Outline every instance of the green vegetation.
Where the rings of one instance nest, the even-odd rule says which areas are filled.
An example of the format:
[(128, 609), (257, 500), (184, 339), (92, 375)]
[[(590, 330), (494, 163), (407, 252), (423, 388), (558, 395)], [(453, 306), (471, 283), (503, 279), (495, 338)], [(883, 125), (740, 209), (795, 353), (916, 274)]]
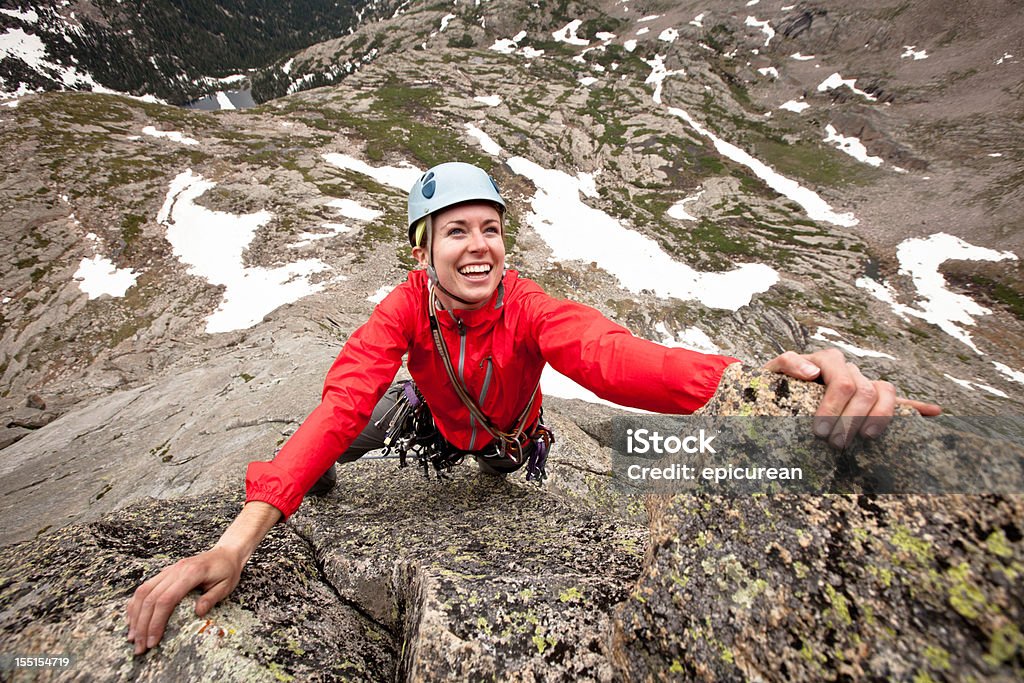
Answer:
[[(207, 76), (223, 76), (272, 63), (302, 48), (343, 34), (353, 25), (362, 3), (327, 3), (315, 0), (291, 0), (285, 3), (274, 3), (273, 11), (267, 11), (265, 0), (195, 0), (184, 5), (176, 0), (153, 0), (143, 3), (127, 3), (99, 0), (99, 14), (83, 13), (78, 16), (83, 30), (69, 33), (71, 44), (55, 33), (48, 37), (49, 49), (65, 62), (77, 57), (80, 69), (94, 74), (100, 82), (116, 90), (138, 94), (149, 93), (175, 103), (184, 103), (208, 92), (211, 86), (194, 83)], [(50, 89), (60, 85), (40, 75), (40, 84)], [(132, 41), (123, 40), (130, 33)], [(42, 23), (37, 30), (46, 30)]]
[(755, 141), (753, 154), (767, 163), (778, 172), (788, 177), (795, 177), (819, 186), (840, 186), (848, 184), (860, 185), (869, 183), (880, 174), (877, 170), (855, 161), (838, 151), (816, 143), (801, 142), (789, 143), (767, 139)]
[(448, 43), (448, 47), (467, 49), (474, 47), (475, 43), (471, 35), (467, 32), (463, 32), (460, 38), (450, 37)]
[(973, 275), (969, 278), (972, 284), (981, 289), (983, 294), (993, 301), (1004, 306), (1018, 319), (1024, 321), (1024, 294), (1011, 286), (1004, 283), (995, 281), (982, 275)]

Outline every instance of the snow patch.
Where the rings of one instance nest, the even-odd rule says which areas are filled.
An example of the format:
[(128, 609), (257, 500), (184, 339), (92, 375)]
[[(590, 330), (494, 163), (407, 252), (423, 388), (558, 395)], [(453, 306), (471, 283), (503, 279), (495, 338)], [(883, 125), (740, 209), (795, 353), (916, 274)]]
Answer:
[(820, 93), (829, 90), (836, 89), (845, 86), (855, 93), (864, 97), (870, 101), (877, 101), (876, 97), (866, 92), (855, 87), (856, 79), (843, 79), (839, 73), (833, 73), (824, 81), (818, 85), (817, 89)]
[(916, 61), (926, 59), (928, 55), (925, 49), (915, 51), (916, 45), (903, 45), (904, 51), (901, 55), (901, 59), (912, 58)]
[(826, 137), (822, 140), (827, 143), (831, 143), (841, 151), (864, 163), (877, 167), (883, 163), (883, 158), (875, 156), (870, 156), (867, 152), (866, 148), (857, 137), (848, 136), (844, 136), (838, 133), (834, 126), (829, 123), (826, 127)]
[(226, 93), (222, 91), (218, 91), (215, 96), (218, 104), (218, 107), (222, 110), (232, 110), (236, 109), (236, 108), (229, 98)]
[(1024, 385), (1024, 372), (1017, 371), (1002, 363), (998, 362), (992, 362), (996, 369), (1010, 380)]
[(859, 348), (842, 339), (842, 335), (834, 329), (819, 326), (815, 334), (809, 338), (829, 343), (836, 346), (858, 357), (865, 357), (884, 358), (896, 360), (894, 356), (881, 352)]
[(493, 107), (499, 106), (502, 102), (501, 96), (496, 95), (492, 95), (490, 96), (478, 96), (473, 98), (474, 101), (484, 104), (488, 106)]
[(580, 192), (585, 196), (589, 198), (599, 198), (599, 193), (596, 184), (596, 177), (601, 171), (596, 171), (593, 173), (578, 172), (577, 176)]
[(378, 219), (383, 215), (382, 211), (377, 210), (365, 207), (358, 202), (347, 198), (338, 198), (330, 201), (327, 205), (338, 210), (338, 213), (344, 217), (366, 222)]
[(779, 109), (800, 113), (810, 107), (810, 104), (804, 101), (790, 100), (780, 105)]
[(502, 147), (483, 131), (472, 123), (466, 123), (465, 127), (470, 136), (474, 138), (478, 141), (485, 152), (494, 156), (502, 154)]
[(746, 16), (745, 25), (751, 27), (760, 28), (763, 33), (767, 36), (764, 45), (766, 47), (770, 44), (771, 39), (775, 37), (775, 31), (770, 25), (769, 21), (759, 21), (753, 16)]
[(685, 198), (672, 205), (666, 212), (669, 216), (678, 220), (696, 221), (697, 218), (689, 214), (685, 209), (685, 205), (691, 203), (698, 201), (705, 191), (701, 188), (696, 194)]
[(372, 167), (363, 161), (341, 153), (327, 153), (322, 156), (326, 162), (343, 169), (369, 176), (381, 184), (390, 186), (407, 193), (423, 173), (423, 171), (403, 161), (401, 166), (394, 167), (390, 166)]
[[(767, 165), (736, 146), (721, 139), (702, 126), (686, 112), (678, 108), (670, 107), (667, 112), (685, 120), (695, 131), (711, 140), (720, 154), (748, 167), (771, 188), (802, 206), (809, 216), (815, 220), (821, 220), (844, 227), (851, 227), (859, 223), (852, 213), (838, 214), (816, 193), (794, 181), (779, 174)], [(652, 68), (652, 72), (644, 83), (656, 85), (653, 98), (656, 103), (661, 104), (661, 90), (663, 80), (668, 76), (684, 72), (680, 71), (669, 71), (665, 68), (663, 55), (647, 62)]]
[(529, 60), (544, 54), (544, 50), (537, 50), (528, 46), (519, 49), (518, 43), (528, 35), (525, 30), (522, 30), (510, 39), (498, 39), (489, 49), (505, 54), (513, 54), (517, 52)]
[(314, 242), (329, 238), (337, 235), (351, 232), (352, 228), (347, 225), (339, 223), (323, 223), (320, 227), (328, 232), (303, 232), (298, 235), (298, 241), (288, 244), (288, 248), (295, 249), (304, 247)]
[(162, 131), (158, 130), (153, 126), (146, 126), (140, 131), (144, 134), (152, 137), (169, 139), (175, 142), (186, 145), (199, 145), (198, 141), (192, 138), (183, 136), (182, 133), (174, 131)]
[(816, 57), (812, 55), (803, 55), (799, 52), (791, 54), (791, 58), (798, 61), (805, 61), (814, 60)]
[(189, 170), (179, 174), (172, 182), (165, 201), (158, 214), (157, 221), (166, 226), (166, 235), (175, 256), (189, 267), (187, 271), (225, 289), (219, 307), (207, 319), (206, 332), (211, 334), (252, 327), (277, 307), (323, 290), (324, 282), (312, 283), (311, 275), (329, 270), (328, 265), (317, 259), (302, 260), (274, 268), (244, 266), (244, 253), (259, 228), (267, 224), (273, 216), (267, 211), (238, 215), (211, 210), (194, 202), (216, 184)]
[(546, 363), (542, 372), (541, 383), (543, 395), (567, 399), (575, 399), (593, 403), (605, 405), (633, 412), (646, 413), (645, 411), (619, 405), (599, 397), (595, 394), (559, 372)]
[(779, 79), (779, 74), (778, 70), (774, 67), (766, 67), (762, 68), (758, 68), (758, 72), (765, 76), (769, 76), (775, 79)]
[(585, 87), (589, 87), (599, 80), (599, 79), (589, 76), (579, 78), (579, 83)]
[(966, 328), (975, 326), (975, 316), (987, 315), (991, 312), (968, 297), (948, 290), (945, 278), (938, 270), (948, 260), (969, 260), (988, 261), (1017, 260), (1017, 256), (1011, 251), (1002, 252), (972, 245), (954, 236), (944, 233), (938, 233), (926, 238), (912, 238), (904, 241), (897, 247), (896, 254), (900, 264), (899, 274), (911, 277), (916, 290), (916, 308), (898, 302), (895, 290), (891, 285), (867, 278), (858, 278), (856, 285), (866, 290), (878, 300), (888, 304), (899, 317), (906, 320), (908, 315), (917, 317), (937, 326), (981, 355)]
[(700, 301), (709, 307), (735, 310), (749, 303), (754, 294), (766, 291), (778, 281), (778, 273), (764, 264), (740, 264), (732, 271), (720, 273), (702, 273), (674, 260), (653, 240), (625, 227), (615, 218), (582, 202), (580, 198), (582, 180), (555, 169), (546, 169), (522, 157), (512, 157), (506, 162), (514, 172), (531, 180), (537, 189), (531, 200), (531, 212), (525, 219), (551, 249), (553, 259), (593, 263), (617, 278), (625, 289), (638, 294), (646, 289), (660, 297)]
[(678, 38), (679, 34), (675, 28), (670, 27), (665, 29), (659, 34), (658, 39), (669, 43), (673, 42)]
[(658, 322), (654, 328), (661, 336), (660, 343), (671, 348), (684, 348), (702, 353), (717, 354), (722, 354), (722, 349), (716, 345), (706, 333), (695, 325), (673, 334), (669, 332), (664, 322)]
[(701, 13), (693, 17), (695, 18), (688, 23), (697, 27), (703, 28), (703, 23), (702, 23), (705, 13)]
[(623, 45), (624, 49), (628, 52), (633, 52), (637, 45), (637, 40), (631, 39), (625, 41)]
[(582, 25), (582, 20), (577, 19), (568, 23), (567, 25), (551, 34), (556, 42), (564, 42), (571, 45), (581, 46), (585, 46), (589, 45), (589, 41), (581, 38), (577, 36), (577, 31)]
[(380, 288), (372, 295), (367, 297), (367, 301), (374, 304), (380, 304), (388, 294), (389, 294), (397, 287), (394, 285), (385, 285)]
[(0, 13), (13, 17), (27, 23), (38, 23), (39, 17), (35, 10), (29, 9), (31, 10), (26, 11), (6, 9), (0, 9)]
[(990, 386), (974, 381), (970, 381), (956, 378), (946, 373), (943, 373), (946, 378), (963, 387), (969, 389), (980, 389), (1002, 398), (1010, 398), (1007, 394)]
[(91, 258), (82, 258), (79, 267), (72, 277), (79, 282), (80, 289), (87, 294), (89, 299), (95, 299), (104, 294), (114, 297), (123, 297), (128, 289), (134, 285), (139, 274), (130, 269), (117, 269), (110, 259), (98, 255)]

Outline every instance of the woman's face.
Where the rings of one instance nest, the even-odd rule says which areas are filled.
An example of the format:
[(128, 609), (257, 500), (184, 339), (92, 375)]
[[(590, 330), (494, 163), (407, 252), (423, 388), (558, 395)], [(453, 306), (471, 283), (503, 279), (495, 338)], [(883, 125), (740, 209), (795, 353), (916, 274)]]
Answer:
[[(467, 305), (452, 299), (438, 290), (437, 295), (447, 307), (454, 309), (475, 309), (485, 305), (502, 279), (505, 254), (500, 215), (493, 205), (482, 202), (461, 204), (441, 211), (434, 215), (432, 241), (434, 265), (440, 284), (451, 293), (471, 303)], [(425, 247), (414, 247), (413, 254), (422, 267), (428, 265), (430, 256)]]

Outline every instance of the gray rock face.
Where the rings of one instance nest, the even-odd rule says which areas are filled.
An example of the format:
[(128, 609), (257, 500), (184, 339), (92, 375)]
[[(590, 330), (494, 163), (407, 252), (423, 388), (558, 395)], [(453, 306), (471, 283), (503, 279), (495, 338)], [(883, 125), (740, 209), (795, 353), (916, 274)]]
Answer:
[[(144, 657), (134, 659), (124, 638), (123, 604), (139, 582), (170, 562), (209, 547), (239, 507), (236, 489), (216, 489), (201, 497), (139, 503), (84, 525), (74, 525), (0, 551), (0, 628), (6, 647), (17, 652), (67, 652), (78, 657), (68, 679), (149, 680), (462, 680), (834, 680), (856, 678), (1008, 679), (1021, 675), (1024, 648), (1019, 628), (1024, 608), (1023, 498), (1016, 496), (761, 495), (730, 497), (701, 493), (623, 499), (610, 484), (610, 451), (570, 428), (550, 460), (551, 477), (544, 487), (482, 474), (466, 463), (445, 479), (426, 479), (414, 468), (398, 469), (394, 460), (367, 460), (340, 468), (338, 487), (326, 498), (308, 500), (290, 520), (274, 529), (251, 561), (236, 592), (203, 619), (194, 618), (188, 598), (173, 616), (165, 642)], [(711, 407), (741, 414), (786, 414), (818, 401), (820, 387), (732, 369)], [(775, 381), (787, 381), (790, 393), (781, 401), (776, 391), (749, 392)], [(601, 411), (573, 421), (601, 423)], [(818, 442), (820, 458), (838, 457)], [(833, 487), (851, 486), (837, 475)], [(561, 410), (579, 413), (568, 401)]]
[(628, 679), (761, 680), (925, 679), (938, 680), (1013, 680), (1021, 676), (1022, 560), (1020, 497), (834, 496), (810, 499), (783, 495), (766, 498), (725, 499), (694, 494), (668, 500), (656, 516), (651, 558), (637, 587), (616, 617), (625, 674)]
[(135, 659), (125, 640), (124, 604), (139, 582), (175, 558), (206, 550), (240, 507), (236, 492), (218, 491), (209, 497), (138, 504), (106, 519), (84, 526), (73, 526), (6, 550), (1, 561), (4, 583), (0, 606), (0, 629), (4, 634), (5, 652), (67, 654), (77, 661), (60, 680), (227, 681), (275, 681), (286, 675), (301, 680), (389, 680), (395, 676), (397, 645), (391, 632), (339, 598), (325, 580), (315, 551), (286, 526), (271, 531), (231, 599), (205, 618), (196, 618), (187, 599), (174, 615), (159, 652)]

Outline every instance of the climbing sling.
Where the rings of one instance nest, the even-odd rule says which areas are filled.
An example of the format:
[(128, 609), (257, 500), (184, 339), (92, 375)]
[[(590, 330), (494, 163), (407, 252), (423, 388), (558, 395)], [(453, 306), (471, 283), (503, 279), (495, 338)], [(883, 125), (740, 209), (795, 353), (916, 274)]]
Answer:
[[(499, 429), (472, 398), (464, 385), (457, 377), (436, 316), (437, 296), (430, 288), (428, 307), (432, 337), (455, 392), (473, 417), (493, 439), (493, 445), (480, 451), (466, 451), (457, 449), (443, 438), (435, 427), (428, 407), (411, 381), (402, 383), (402, 392), (395, 404), (375, 424), (386, 433), (384, 443), (386, 455), (393, 450), (398, 452), (401, 467), (407, 466), (407, 455), (412, 452), (427, 476), (431, 465), (439, 477), (463, 460), (466, 455), (473, 455), (492, 463), (492, 468), (502, 472), (505, 463), (513, 465), (513, 470), (525, 464), (527, 472), (527, 481), (543, 481), (546, 477), (546, 459), (554, 438), (552, 431), (542, 424), (543, 410), (532, 428), (527, 429), (526, 424), (535, 402), (539, 387), (539, 380), (524, 409), (515, 421), (513, 431), (507, 432)], [(465, 333), (461, 321), (457, 320), (460, 335)]]

